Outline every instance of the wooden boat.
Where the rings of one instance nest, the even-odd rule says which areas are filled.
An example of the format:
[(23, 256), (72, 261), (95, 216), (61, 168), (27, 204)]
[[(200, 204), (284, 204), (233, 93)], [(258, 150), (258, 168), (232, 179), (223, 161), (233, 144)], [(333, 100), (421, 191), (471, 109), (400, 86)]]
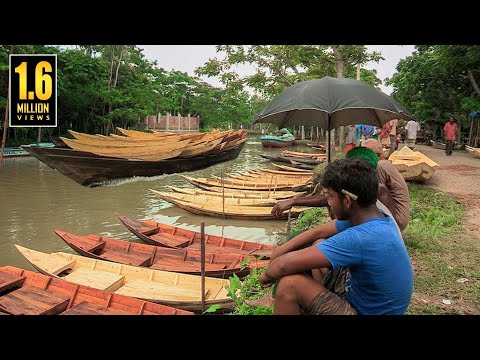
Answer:
[(476, 157), (480, 158), (480, 148), (476, 148), (466, 145), (465, 148), (469, 153)]
[(261, 191), (239, 190), (225, 189), (214, 187), (216, 188), (211, 188), (211, 191), (205, 190), (186, 188), (180, 188), (172, 186), (166, 185), (173, 191), (179, 193), (193, 195), (208, 196), (215, 197), (236, 198), (247, 199), (245, 198), (254, 199), (273, 199), (277, 200), (286, 199), (295, 196), (300, 196), (304, 194), (303, 192), (283, 191), (271, 191), (269, 192)]
[(156, 161), (170, 159), (179, 156), (185, 149), (191, 140), (176, 141), (172, 143), (168, 142), (160, 142), (156, 145), (150, 145), (121, 147), (106, 145), (92, 145), (81, 143), (80, 140), (74, 140), (61, 137), (62, 140), (71, 148), (75, 150), (89, 152), (97, 155), (124, 159), (150, 161)]
[(279, 169), (287, 171), (292, 172), (309, 173), (307, 174), (313, 175), (313, 172), (308, 170), (300, 169), (293, 167), (288, 166), (274, 163), (271, 163), (271, 165)]
[(325, 162), (325, 160), (319, 160), (306, 158), (298, 157), (290, 157), (292, 156), (286, 157), (287, 156), (278, 155), (260, 154), (260, 156), (271, 161), (278, 162), (283, 162), (287, 163), (292, 164), (293, 161), (304, 164), (313, 165), (318, 165)]
[[(438, 141), (430, 140), (432, 147), (433, 147), (437, 149), (446, 150), (446, 144), (442, 142)], [(455, 144), (453, 148), (453, 150), (457, 150), (461, 148), (460, 147), (458, 144)]]
[(126, 178), (136, 176), (153, 176), (202, 169), (218, 163), (234, 159), (238, 156), (244, 145), (242, 142), (239, 146), (228, 151), (186, 159), (171, 159), (155, 161), (148, 161), (121, 159), (117, 158), (100, 156), (92, 153), (62, 148), (47, 148), (24, 146), (23, 148), (35, 157), (52, 168), (69, 177), (78, 183), (85, 186), (98, 186), (108, 180)]
[(282, 156), (291, 157), (310, 158), (319, 160), (323, 160), (326, 158), (326, 154), (310, 153), (297, 152), (286, 150), (285, 150), (281, 152), (281, 154)]
[(394, 151), (390, 156), (389, 159), (395, 167), (401, 173), (405, 180), (418, 181), (425, 181), (432, 177), (433, 174), (439, 166), (438, 164), (420, 152), (418, 151), (413, 151), (405, 145), (399, 150)]
[(262, 135), (260, 138), (263, 147), (278, 148), (287, 147), (291, 146), (294, 142), (295, 138), (292, 134), (286, 134), (281, 136), (267, 135)]
[(172, 192), (168, 193), (166, 192), (162, 192), (151, 189), (148, 189), (151, 191), (161, 199), (168, 201), (168, 199), (172, 199), (187, 202), (192, 202), (209, 203), (213, 204), (220, 205), (224, 204), (228, 206), (250, 206), (254, 207), (259, 206), (268, 207), (272, 207), (278, 202), (274, 199), (269, 198), (265, 199), (237, 198), (233, 198), (227, 197), (223, 198), (219, 196), (215, 197), (204, 195), (195, 195), (183, 194)]
[[(117, 215), (121, 222), (134, 234), (142, 240), (150, 244), (172, 248), (187, 248), (193, 250), (200, 250), (201, 233), (180, 228), (170, 225), (160, 223), (150, 220), (135, 220), (121, 215)], [(206, 252), (226, 253), (230, 254), (234, 253), (254, 255), (269, 258), (274, 247), (270, 245), (244, 241), (212, 235), (205, 234)]]
[(191, 177), (179, 174), (179, 175), (190, 183), (201, 188), (208, 190), (212, 187), (221, 188), (226, 188), (244, 190), (269, 191), (279, 190), (280, 191), (304, 191), (306, 186), (292, 183), (276, 183), (274, 179), (272, 182), (265, 183), (245, 182), (238, 183), (232, 180), (226, 180), (222, 181), (218, 179), (196, 178)]
[[(202, 215), (235, 219), (262, 220), (278, 220), (272, 213), (273, 206), (268, 207), (262, 206), (251, 206), (225, 205), (208, 202), (209, 203), (191, 202), (178, 200), (172, 197), (163, 195), (162, 198), (167, 201), (187, 211), (195, 214)], [(290, 210), (292, 218), (298, 217), (301, 213), (310, 208), (306, 207), (295, 207)], [(287, 219), (289, 211), (287, 210), (282, 214), (282, 218)]]
[(193, 312), (183, 310), (109, 292), (92, 288), (88, 286), (75, 284), (61, 279), (11, 266), (2, 266), (0, 270), (0, 314), (21, 315), (194, 315)]
[(283, 177), (288, 178), (307, 179), (311, 178), (311, 177), (313, 173), (311, 172), (302, 172), (284, 171), (265, 169), (259, 169), (257, 170), (252, 170), (247, 173), (245, 173), (249, 176), (273, 176), (281, 178)]
[(263, 187), (266, 186), (267, 190), (273, 185), (285, 187), (286, 186), (291, 187), (304, 185), (308, 180), (308, 178), (293, 177), (289, 177), (279, 176), (275, 174), (263, 175), (256, 175), (244, 176), (238, 175), (234, 178), (230, 177), (226, 177), (222, 178), (214, 175), (209, 178), (196, 178), (199, 179), (206, 180), (210, 182), (213, 182), (213, 186), (239, 186), (242, 188), (247, 188), (253, 186), (259, 186)]
[[(173, 249), (152, 245), (136, 243), (97, 235), (82, 236), (58, 230), (54, 232), (79, 254), (92, 258), (160, 270), (197, 275), (201, 275), (201, 252), (185, 249)], [(205, 275), (210, 277), (227, 278), (235, 273), (240, 279), (249, 274), (251, 268), (259, 268), (268, 265), (269, 260), (258, 260), (256, 257), (242, 254), (227, 254), (208, 252), (205, 256)]]
[[(15, 245), (22, 255), (38, 270), (46, 275), (62, 279), (77, 284), (91, 287), (115, 294), (129, 296), (178, 308), (185, 310), (197, 312), (201, 310), (202, 289), (200, 276), (151, 269), (99, 260), (77, 255), (60, 252), (50, 254)], [(220, 311), (226, 311), (233, 308), (234, 302), (228, 295), (226, 287), (229, 286), (229, 280), (205, 277), (205, 303), (207, 307), (216, 304), (220, 305)]]
[(169, 132), (157, 132), (151, 133), (147, 132), (143, 132), (135, 130), (129, 130), (118, 127), (116, 129), (122, 134), (127, 137), (138, 138), (149, 138), (157, 136), (160, 137), (167, 135), (173, 135), (177, 133)]

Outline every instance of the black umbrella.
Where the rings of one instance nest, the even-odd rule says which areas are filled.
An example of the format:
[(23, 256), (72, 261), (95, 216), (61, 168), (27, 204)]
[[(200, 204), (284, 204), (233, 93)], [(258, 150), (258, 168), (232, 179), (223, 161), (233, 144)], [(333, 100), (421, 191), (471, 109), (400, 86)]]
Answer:
[[(295, 125), (316, 126), (327, 130), (328, 138), (328, 144), (330, 144), (330, 130), (342, 126), (353, 124), (367, 124), (381, 127), (387, 122), (396, 118), (413, 119), (412, 115), (407, 112), (405, 108), (394, 99), (375, 88), (361, 81), (347, 78), (333, 78), (328, 76), (321, 79), (309, 80), (294, 84), (275, 97), (261, 112), (256, 118), (254, 123), (272, 123), (282, 127), (286, 127)], [(330, 162), (330, 146), (328, 146), (328, 162)]]

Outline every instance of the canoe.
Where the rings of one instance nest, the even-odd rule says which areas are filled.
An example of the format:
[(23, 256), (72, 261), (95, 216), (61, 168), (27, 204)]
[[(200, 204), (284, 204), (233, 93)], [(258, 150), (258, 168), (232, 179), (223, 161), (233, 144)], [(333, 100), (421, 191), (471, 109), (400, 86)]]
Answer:
[(285, 137), (269, 135), (264, 135), (260, 137), (261, 142), (263, 147), (277, 148), (288, 147), (292, 145), (295, 139), (293, 135), (292, 135)]
[(214, 187), (210, 188), (211, 191), (205, 190), (186, 188), (180, 188), (168, 185), (166, 186), (173, 191), (179, 193), (192, 195), (209, 196), (213, 197), (238, 198), (244, 199), (248, 198), (253, 199), (273, 199), (278, 200), (290, 198), (294, 196), (300, 196), (304, 194), (303, 192), (283, 191), (272, 191), (268, 192), (262, 191), (240, 190), (225, 189)]
[[(273, 163), (270, 164), (274, 166), (274, 167), (279, 168), (279, 169), (291, 172), (295, 172), (312, 174), (313, 176), (313, 172), (308, 170), (299, 169), (297, 168), (279, 164)], [(270, 170), (273, 171), (275, 170)]]
[(253, 174), (249, 176), (247, 175), (236, 175), (235, 178), (227, 177), (222, 178), (217, 176), (211, 176), (211, 178), (203, 179), (211, 181), (218, 181), (218, 185), (216, 184), (213, 186), (232, 185), (238, 185), (242, 187), (247, 186), (253, 186), (257, 185), (262, 186), (270, 186), (273, 184), (279, 186), (296, 186), (303, 185), (307, 182), (308, 178), (292, 177), (279, 176), (275, 174), (272, 174), (260, 176), (257, 174)]
[(285, 150), (281, 152), (282, 157), (283, 156), (290, 157), (312, 158), (313, 159), (323, 160), (326, 158), (326, 154), (310, 153), (297, 152), (286, 150)]
[(171, 159), (155, 161), (148, 161), (121, 159), (117, 158), (100, 156), (89, 152), (77, 151), (72, 149), (51, 147), (53, 148), (48, 148), (24, 146), (25, 150), (50, 167), (56, 170), (80, 184), (84, 186), (99, 186), (110, 180), (115, 179), (129, 178), (135, 176), (154, 176), (202, 169), (218, 163), (235, 159), (243, 148), (244, 142), (229, 151), (186, 159)]
[(414, 181), (419, 181), (419, 182), (427, 180), (431, 178), (436, 170), (439, 166), (438, 164), (419, 151), (412, 151), (408, 146), (403, 146), (400, 150), (396, 150), (390, 155), (389, 159), (405, 180)]
[[(15, 245), (22, 255), (38, 270), (46, 275), (62, 279), (80, 285), (88, 286), (115, 294), (133, 297), (195, 312), (201, 311), (202, 289), (200, 276), (151, 269), (115, 263), (62, 252), (50, 253), (50, 254)], [(216, 304), (220, 305), (220, 311), (226, 311), (233, 308), (234, 302), (228, 295), (226, 287), (229, 286), (229, 280), (205, 277), (205, 303), (207, 307)]]
[(476, 157), (480, 158), (480, 148), (476, 148), (466, 145), (465, 148), (469, 153)]
[(6, 158), (11, 158), (18, 157), (31, 156), (29, 153), (20, 147), (6, 147), (4, 148), (3, 157)]
[[(121, 222), (134, 234), (142, 240), (149, 244), (173, 248), (187, 248), (191, 250), (200, 250), (200, 245), (201, 233), (149, 220), (135, 220), (121, 215), (117, 215)], [(226, 253), (230, 254), (234, 253), (254, 255), (268, 258), (275, 247), (271, 245), (263, 244), (239, 240), (223, 237), (213, 235), (205, 234), (206, 252)]]
[(244, 190), (269, 191), (279, 190), (280, 191), (303, 191), (305, 187), (304, 185), (295, 184), (291, 183), (276, 183), (274, 178), (272, 182), (266, 183), (242, 182), (236, 182), (232, 180), (229, 181), (227, 180), (222, 181), (217, 179), (195, 178), (179, 174), (179, 175), (190, 183), (201, 188), (208, 190), (212, 187), (220, 188), (224, 187), (224, 188)]
[(92, 288), (81, 284), (76, 284), (54, 277), (11, 266), (2, 266), (0, 270), (0, 314), (21, 315), (194, 315), (193, 312), (183, 310), (163, 305)]
[(170, 201), (166, 199), (173, 199), (181, 201), (189, 202), (193, 202), (208, 203), (220, 205), (224, 204), (228, 206), (263, 206), (272, 207), (278, 202), (274, 199), (253, 199), (245, 198), (215, 197), (208, 196), (204, 195), (197, 195), (181, 194), (173, 192), (168, 193), (166, 192), (162, 192), (151, 189), (148, 189), (151, 191), (161, 199), (168, 201)]
[[(160, 270), (197, 275), (201, 275), (201, 252), (182, 249), (173, 249), (157, 246), (126, 241), (92, 234), (87, 236), (82, 236), (58, 230), (54, 230), (57, 235), (79, 254), (87, 257), (130, 265)], [(205, 256), (205, 275), (210, 277), (227, 278), (235, 273), (240, 279), (249, 274), (251, 268), (259, 268), (268, 265), (269, 260), (259, 260), (253, 256), (234, 254), (217, 254), (209, 251)]]
[[(195, 214), (233, 219), (256, 220), (279, 220), (272, 213), (273, 206), (266, 207), (264, 206), (245, 206), (216, 204), (209, 202), (205, 203), (195, 202), (190, 202), (178, 200), (170, 196), (163, 195), (162, 199), (181, 208), (182, 209)], [(307, 207), (293, 207), (290, 212), (292, 218), (296, 218), (304, 211), (311, 208)], [(282, 219), (286, 219), (288, 217), (289, 211), (287, 210), (282, 213)]]
[[(437, 149), (446, 150), (446, 144), (442, 142), (438, 141), (430, 140), (432, 147), (433, 147)], [(457, 150), (461, 147), (457, 144), (455, 144), (453, 148), (453, 150)]]

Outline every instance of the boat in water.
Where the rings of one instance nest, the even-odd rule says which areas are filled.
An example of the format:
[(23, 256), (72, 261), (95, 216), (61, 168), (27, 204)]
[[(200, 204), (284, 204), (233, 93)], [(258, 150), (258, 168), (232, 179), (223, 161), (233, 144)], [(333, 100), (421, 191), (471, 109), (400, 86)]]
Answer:
[(278, 131), (275, 135), (262, 135), (260, 138), (263, 147), (279, 148), (291, 146), (296, 138), (286, 129), (284, 128)]

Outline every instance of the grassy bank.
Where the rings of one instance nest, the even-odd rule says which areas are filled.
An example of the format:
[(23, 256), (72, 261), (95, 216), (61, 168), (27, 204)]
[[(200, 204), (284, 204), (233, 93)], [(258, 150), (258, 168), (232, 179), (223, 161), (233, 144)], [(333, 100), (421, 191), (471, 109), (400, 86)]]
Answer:
[[(411, 202), (410, 222), (403, 234), (406, 245), (411, 257), (414, 270), (414, 295), (407, 314), (480, 314), (480, 245), (472, 239), (465, 236), (461, 227), (464, 216), (464, 209), (462, 205), (446, 194), (422, 185), (409, 183)], [(250, 307), (243, 302), (247, 299), (255, 299), (270, 293), (269, 289), (262, 289), (257, 281), (262, 269), (251, 273), (242, 283), (237, 279), (231, 278), (231, 290), (235, 297), (237, 305), (234, 314), (271, 314), (274, 308)], [(328, 220), (326, 209), (319, 208), (307, 211), (292, 224), (292, 231), (298, 232), (311, 228)]]

